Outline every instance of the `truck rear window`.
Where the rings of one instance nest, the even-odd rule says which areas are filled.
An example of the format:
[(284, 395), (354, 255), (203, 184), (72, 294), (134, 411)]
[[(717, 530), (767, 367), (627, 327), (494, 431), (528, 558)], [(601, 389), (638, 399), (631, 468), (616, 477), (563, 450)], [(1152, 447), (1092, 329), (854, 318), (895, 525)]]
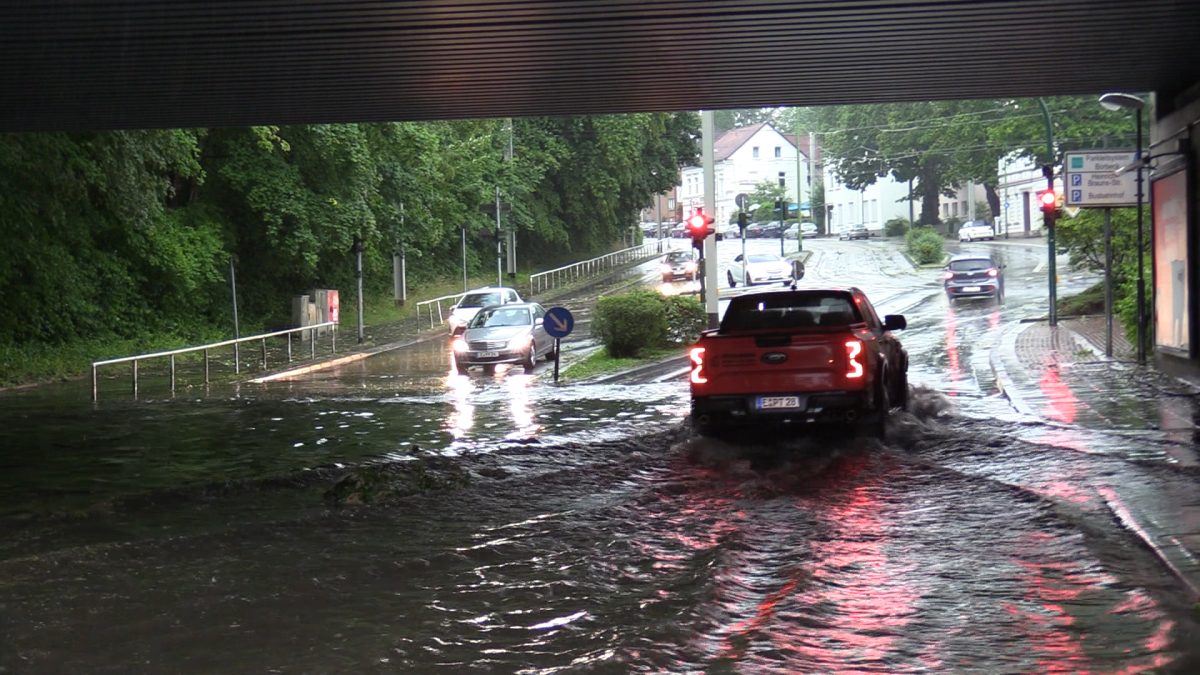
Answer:
[(719, 328), (722, 333), (747, 330), (772, 329), (798, 329), (814, 327), (844, 327), (863, 321), (862, 317), (848, 293), (834, 292), (797, 291), (742, 296), (732, 299)]

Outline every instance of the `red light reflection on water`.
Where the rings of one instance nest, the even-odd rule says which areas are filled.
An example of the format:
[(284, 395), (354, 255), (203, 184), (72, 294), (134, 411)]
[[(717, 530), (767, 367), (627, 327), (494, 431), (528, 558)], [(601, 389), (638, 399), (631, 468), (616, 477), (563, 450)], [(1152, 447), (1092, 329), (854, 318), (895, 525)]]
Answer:
[(948, 312), (945, 324), (946, 328), (945, 341), (947, 355), (950, 384), (945, 393), (951, 397), (957, 396), (959, 392), (958, 384), (962, 375), (957, 339), (958, 321), (952, 305)]
[(1073, 423), (1076, 418), (1078, 400), (1069, 387), (1061, 380), (1058, 363), (1047, 363), (1039, 382), (1039, 386), (1046, 401), (1045, 416), (1051, 419), (1065, 423)]

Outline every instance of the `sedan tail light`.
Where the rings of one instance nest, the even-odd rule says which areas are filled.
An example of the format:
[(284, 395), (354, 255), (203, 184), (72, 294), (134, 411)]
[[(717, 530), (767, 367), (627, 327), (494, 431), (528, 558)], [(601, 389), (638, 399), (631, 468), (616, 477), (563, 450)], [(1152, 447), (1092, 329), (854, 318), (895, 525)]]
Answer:
[(847, 366), (846, 379), (858, 379), (863, 377), (864, 373), (864, 369), (862, 363), (858, 360), (862, 353), (863, 347), (861, 340), (855, 339), (844, 342), (847, 352)]
[(693, 365), (690, 375), (690, 381), (694, 384), (704, 384), (708, 382), (707, 376), (705, 371), (704, 356), (706, 349), (703, 347), (693, 347), (690, 352), (690, 359)]

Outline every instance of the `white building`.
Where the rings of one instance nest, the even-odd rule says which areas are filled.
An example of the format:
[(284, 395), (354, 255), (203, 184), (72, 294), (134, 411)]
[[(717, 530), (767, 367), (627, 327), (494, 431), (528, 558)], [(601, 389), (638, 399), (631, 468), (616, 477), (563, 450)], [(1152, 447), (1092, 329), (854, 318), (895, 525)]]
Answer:
[[(870, 230), (881, 230), (887, 221), (897, 217), (909, 219), (908, 185), (895, 180), (890, 173), (861, 190), (854, 190), (841, 183), (832, 167), (827, 165), (824, 170), (825, 204), (832, 207), (827, 234), (837, 234), (856, 224), (862, 223)], [(920, 204), (918, 200), (913, 206), (919, 218)]]
[[(998, 233), (1014, 236), (1040, 235), (1043, 228), (1043, 218), (1038, 200), (1037, 193), (1047, 188), (1047, 182), (1040, 167), (1031, 158), (1014, 153), (1002, 158), (998, 164), (1000, 211), (995, 217), (996, 229)], [(1061, 180), (1055, 179), (1055, 191), (1062, 191)]]
[[(942, 221), (956, 220), (961, 223), (984, 219), (984, 207), (987, 203), (986, 191), (982, 185), (968, 183), (965, 187), (961, 186), (956, 189), (954, 196), (948, 197), (943, 194), (939, 198), (939, 207), (940, 217)], [(996, 224), (998, 220), (994, 213), (990, 221)], [(919, 219), (919, 204), (917, 215)]]
[[(810, 199), (809, 161), (807, 138), (801, 138), (798, 145), (794, 136), (781, 133), (768, 122), (726, 131), (714, 141), (714, 168), (716, 187), (714, 220), (718, 224), (728, 223), (739, 212), (735, 200), (738, 194), (752, 194), (757, 184), (765, 180), (776, 182), (785, 188), (789, 197), (794, 203), (807, 204)], [(704, 206), (704, 183), (702, 166), (683, 168), (680, 173), (680, 184), (677, 190), (678, 202), (685, 218), (693, 209)]]

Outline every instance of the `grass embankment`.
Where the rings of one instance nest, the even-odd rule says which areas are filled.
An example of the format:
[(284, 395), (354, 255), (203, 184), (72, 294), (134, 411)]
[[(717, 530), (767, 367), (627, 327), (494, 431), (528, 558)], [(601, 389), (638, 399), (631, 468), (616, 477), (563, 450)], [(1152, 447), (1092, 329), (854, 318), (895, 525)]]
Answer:
[(1078, 294), (1057, 300), (1057, 310), (1060, 315), (1069, 316), (1095, 315), (1104, 313), (1104, 283), (1099, 283)]
[[(229, 326), (194, 327), (187, 334), (164, 332), (156, 332), (130, 337), (106, 336), (73, 340), (57, 344), (0, 344), (0, 387), (7, 387), (56, 381), (87, 375), (94, 361), (182, 348), (227, 340), (233, 337), (231, 320)], [(368, 327), (409, 320), (416, 316), (416, 304), (422, 300), (462, 293), (462, 279), (444, 279), (422, 284), (417, 292), (410, 291), (408, 300), (403, 307), (397, 307), (390, 292), (368, 294), (364, 311), (364, 324)], [(357, 309), (353, 289), (340, 289), (341, 334), (352, 334), (356, 327)], [(262, 321), (242, 320), (241, 335), (246, 336), (265, 332)], [(496, 278), (479, 276), (468, 279), (469, 289), (494, 284)], [(179, 365), (201, 361), (199, 354), (178, 357)], [(214, 371), (213, 378), (218, 380), (223, 376)], [(254, 349), (253, 344), (243, 349)]]
[(661, 348), (644, 350), (638, 357), (628, 358), (614, 358), (609, 355), (606, 349), (602, 347), (586, 357), (576, 362), (572, 363), (560, 373), (560, 379), (579, 381), (630, 369), (683, 354), (686, 348)]

